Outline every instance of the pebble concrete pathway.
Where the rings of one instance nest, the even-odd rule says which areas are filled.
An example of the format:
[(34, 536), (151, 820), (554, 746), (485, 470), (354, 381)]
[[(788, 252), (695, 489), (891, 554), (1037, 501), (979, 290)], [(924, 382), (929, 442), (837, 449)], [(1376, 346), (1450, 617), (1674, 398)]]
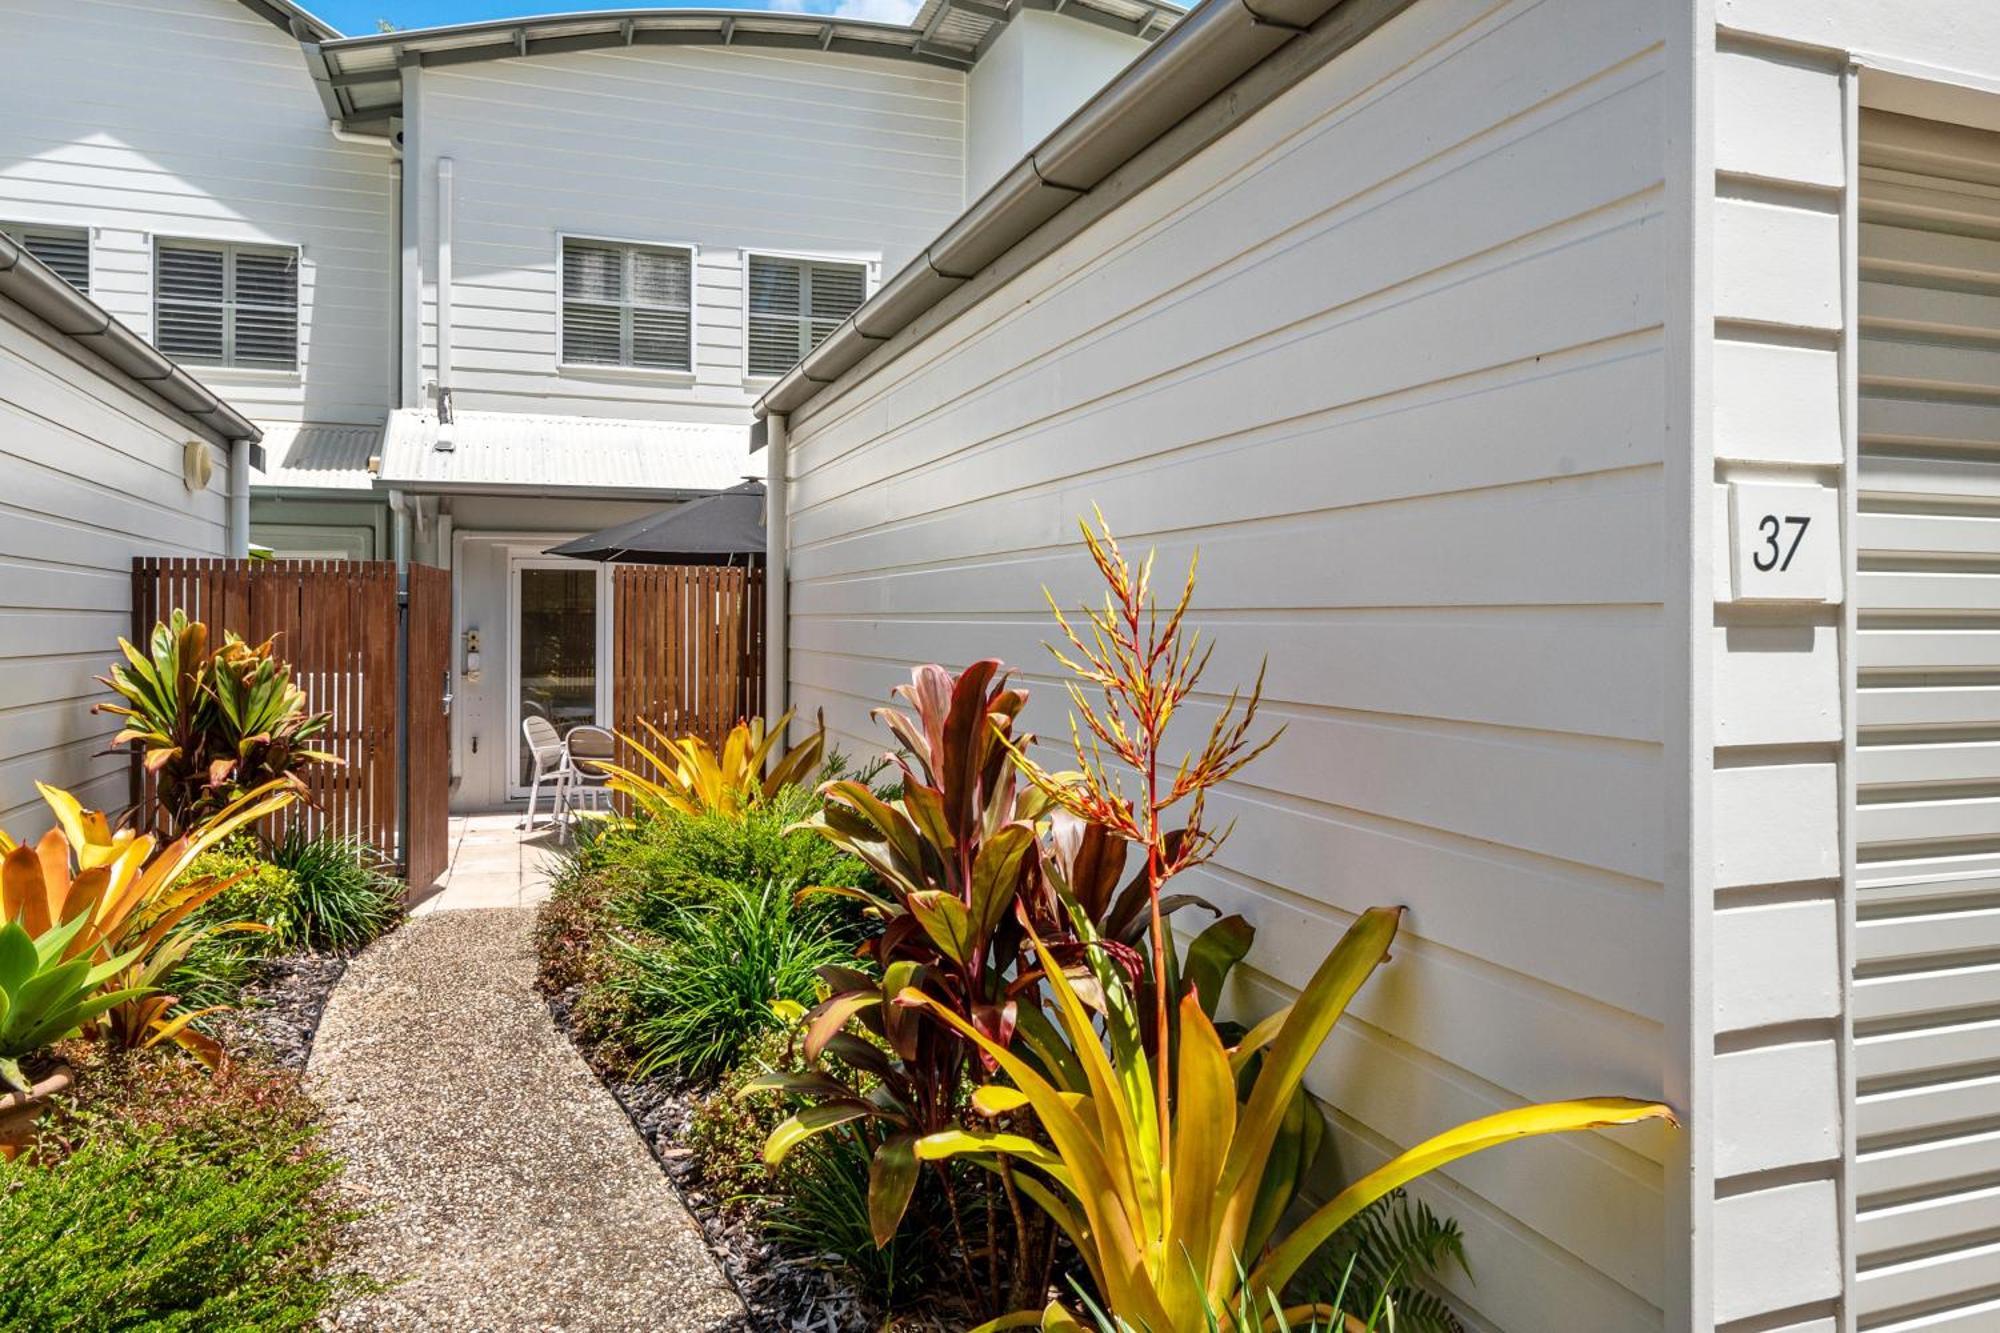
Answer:
[(308, 1066), (309, 1087), (329, 1107), (329, 1145), (347, 1160), (346, 1184), (365, 1216), (358, 1226), (361, 1262), (370, 1274), (396, 1285), (341, 1312), (334, 1327), (366, 1330), (718, 1332), (743, 1328), (743, 1306), (709, 1251), (700, 1231), (620, 1108), (554, 1024), (533, 984), (532, 907), (454, 906), (454, 887), (470, 903), (506, 897), (506, 889), (458, 880), (422, 914), (363, 953), (347, 971), (326, 1010)]

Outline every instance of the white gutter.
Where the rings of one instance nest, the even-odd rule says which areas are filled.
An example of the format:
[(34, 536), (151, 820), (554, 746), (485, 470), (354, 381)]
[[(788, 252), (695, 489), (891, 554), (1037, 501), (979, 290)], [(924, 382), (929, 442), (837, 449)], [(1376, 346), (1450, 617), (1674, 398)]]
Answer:
[(437, 163), (437, 240), (435, 315), (437, 349), (435, 357), (436, 373), (438, 428), (434, 446), (438, 451), (449, 452), (454, 448), (454, 426), (452, 406), (452, 255), (454, 200), (454, 171), (452, 159), (442, 156)]
[(763, 423), (767, 447), (765, 601), (765, 659), (764, 716), (772, 721), (785, 713), (790, 695), (788, 637), (789, 574), (787, 560), (788, 496), (788, 441), (787, 418), (781, 413), (767, 416)]
[(792, 413), (1072, 204), (1084, 197), (1286, 44), (1306, 35), (1331, 58), (1386, 22), (1414, 0), (1206, 0), (1023, 158), (926, 249), (763, 395), (753, 409), (758, 417)]

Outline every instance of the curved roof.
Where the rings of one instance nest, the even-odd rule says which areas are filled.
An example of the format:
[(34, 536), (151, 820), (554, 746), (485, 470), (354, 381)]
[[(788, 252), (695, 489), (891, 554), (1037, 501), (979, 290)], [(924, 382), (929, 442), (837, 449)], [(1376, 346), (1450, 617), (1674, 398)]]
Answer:
[(964, 70), (975, 64), (1014, 15), (1025, 7), (1051, 10), (1075, 19), (1152, 41), (1170, 29), (1186, 11), (1172, 0), (926, 0), (910, 24), (881, 23), (794, 12), (736, 9), (637, 8), (561, 13), (345, 37), (289, 0), (241, 0), (244, 4), (299, 38), (330, 117), (362, 132), (385, 133), (402, 108), (400, 64), (411, 61), (429, 67), (602, 48), (684, 44), (762, 46), (905, 59)]

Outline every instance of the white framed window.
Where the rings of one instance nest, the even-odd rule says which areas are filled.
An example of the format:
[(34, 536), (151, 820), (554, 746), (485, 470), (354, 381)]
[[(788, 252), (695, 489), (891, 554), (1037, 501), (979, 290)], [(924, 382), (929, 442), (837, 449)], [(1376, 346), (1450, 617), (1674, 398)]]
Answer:
[(693, 370), (693, 248), (564, 236), (560, 241), (562, 298), (560, 362), (573, 367), (614, 367), (681, 372)]
[(155, 242), (155, 344), (165, 355), (197, 364), (264, 369), (296, 370), (298, 363), (299, 295), (297, 248), (161, 238)]
[(54, 271), (78, 292), (87, 296), (90, 289), (90, 240), (87, 228), (0, 222), (0, 231), (19, 244), (31, 255)]
[(751, 253), (747, 255), (747, 305), (746, 370), (750, 376), (780, 376), (828, 336), (865, 301), (868, 293), (869, 265), (859, 262)]

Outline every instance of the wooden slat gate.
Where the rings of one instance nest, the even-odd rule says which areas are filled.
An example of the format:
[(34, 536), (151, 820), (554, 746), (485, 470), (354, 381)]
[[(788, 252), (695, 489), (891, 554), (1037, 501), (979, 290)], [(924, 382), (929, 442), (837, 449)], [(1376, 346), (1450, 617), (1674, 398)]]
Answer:
[(671, 736), (694, 734), (717, 744), (737, 720), (761, 713), (764, 672), (764, 572), (760, 564), (749, 567), (654, 565), (618, 565), (614, 570), (613, 718), (617, 732), (643, 737), (642, 719)]
[[(315, 766), (304, 773), (309, 797), (282, 817), (311, 831), (358, 839), (403, 868), (413, 885), (428, 886), (443, 869), (449, 773), (442, 681), (449, 654), (449, 572), (412, 567), (409, 651), (401, 651), (396, 571), (392, 563), (320, 560), (140, 559), (133, 568), (133, 636), (141, 642), (176, 608), (208, 624), (212, 637), (231, 630), (254, 643), (273, 637), (312, 709), (332, 713), (331, 725), (315, 743), (344, 760), (339, 766)], [(410, 725), (408, 765), (398, 734), (398, 681), (407, 682)], [(133, 801), (144, 799), (143, 777), (135, 763)], [(410, 836), (405, 838), (400, 808), (408, 805)]]
[(449, 857), (451, 605), (451, 573), (446, 569), (414, 564), (408, 570), (410, 578), (404, 677), (408, 687), (407, 718), (406, 792), (408, 845), (404, 860), (407, 880), (416, 891), (430, 887), (445, 871)]

